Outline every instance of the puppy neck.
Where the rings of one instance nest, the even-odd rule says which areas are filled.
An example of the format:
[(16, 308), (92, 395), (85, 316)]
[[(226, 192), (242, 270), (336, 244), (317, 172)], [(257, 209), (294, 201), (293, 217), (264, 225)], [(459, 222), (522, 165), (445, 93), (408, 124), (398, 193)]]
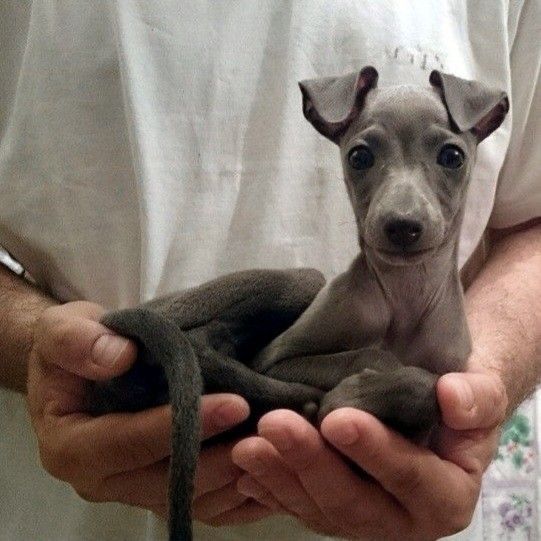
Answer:
[(374, 278), (393, 311), (401, 308), (413, 315), (418, 312), (422, 315), (429, 306), (451, 292), (456, 293), (460, 292), (460, 284), (458, 268), (458, 236), (453, 236), (418, 263), (411, 263), (400, 265), (392, 264), (384, 260), (368, 248), (362, 249), (360, 254), (352, 269), (354, 273), (369, 274)]

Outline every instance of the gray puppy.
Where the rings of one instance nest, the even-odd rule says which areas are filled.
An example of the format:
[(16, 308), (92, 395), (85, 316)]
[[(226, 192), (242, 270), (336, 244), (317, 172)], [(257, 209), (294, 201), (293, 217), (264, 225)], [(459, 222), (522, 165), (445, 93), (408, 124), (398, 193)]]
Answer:
[(366, 66), (360, 73), (300, 82), (305, 116), (319, 132), (340, 147), (346, 186), (355, 214), (361, 251), (348, 270), (324, 287), (322, 276), (314, 270), (278, 271), (248, 271), (224, 277), (199, 287), (134, 309), (108, 313), (103, 323), (139, 342), (139, 360), (129, 374), (94, 388), (89, 408), (96, 413), (119, 410), (135, 410), (171, 400), (174, 412), (170, 490), (170, 540), (191, 540), (191, 504), (194, 472), (199, 448), (199, 398), (202, 392), (231, 391), (246, 397), (252, 409), (251, 424), (266, 411), (284, 406), (320, 420), (329, 412), (344, 405), (364, 409), (408, 436), (420, 441), (440, 419), (434, 387), (439, 374), (463, 370), (471, 348), (457, 266), (457, 249), (468, 184), (478, 143), (499, 127), (510, 107), (505, 93), (434, 70), (427, 88), (403, 85), (377, 89), (377, 70)]
[[(348, 270), (325, 287), (297, 322), (262, 351), (254, 362), (254, 369), (273, 375), (281, 364), (291, 358), (309, 354), (353, 350), (367, 358), (366, 370), (338, 382), (333, 375), (347, 373), (348, 358), (341, 373), (334, 358), (329, 382), (334, 388), (323, 400), (320, 418), (333, 409), (346, 405), (366, 409), (395, 426), (415, 429), (421, 412), (412, 407), (411, 394), (424, 394), (434, 387), (436, 375), (462, 370), (470, 351), (470, 338), (464, 314), (462, 292), (457, 265), (458, 242), (468, 186), (478, 144), (501, 124), (510, 106), (506, 94), (478, 83), (435, 71), (430, 74), (430, 88), (406, 85), (376, 89), (378, 75), (374, 67), (365, 67), (360, 73), (301, 82), (304, 114), (318, 131), (340, 147), (346, 186), (355, 214), (361, 251)], [(301, 377), (314, 369), (309, 359), (296, 362), (292, 380), (314, 384), (310, 377)], [(388, 353), (386, 362), (371, 366), (372, 349), (367, 355), (365, 348), (378, 348)], [(318, 364), (318, 378), (325, 369)]]

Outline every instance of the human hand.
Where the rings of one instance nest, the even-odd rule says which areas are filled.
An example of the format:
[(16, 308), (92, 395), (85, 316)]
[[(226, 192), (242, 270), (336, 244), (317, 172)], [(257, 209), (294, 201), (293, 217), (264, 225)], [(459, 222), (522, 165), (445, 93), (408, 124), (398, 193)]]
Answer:
[[(85, 413), (86, 393), (89, 380), (106, 380), (125, 372), (136, 359), (136, 347), (133, 342), (116, 335), (98, 322), (105, 311), (101, 306), (87, 302), (74, 302), (46, 309), (36, 324), (29, 364), (28, 404), (33, 426), (37, 436), (41, 460), (45, 469), (53, 476), (71, 484), (81, 497), (93, 502), (115, 501), (151, 510), (165, 518), (167, 511), (168, 464), (170, 452), (171, 408), (167, 405), (136, 413), (115, 413), (93, 418)], [(230, 446), (219, 446), (201, 452), (197, 471), (194, 506), (195, 517), (207, 521), (236, 522), (258, 518), (269, 511), (235, 491), (235, 483), (241, 471), (230, 461)], [(247, 403), (237, 395), (222, 394), (204, 396), (201, 405), (203, 439), (219, 433), (244, 420), (249, 412)]]
[[(320, 432), (295, 413), (285, 410), (272, 411), (261, 419), (258, 428), (259, 436), (242, 440), (233, 450), (233, 461), (248, 473), (238, 481), (238, 489), (270, 508), (284, 510), (297, 517), (310, 528), (325, 534), (354, 539), (359, 538), (398, 540), (434, 539), (460, 531), (469, 524), (478, 498), (482, 474), (489, 464), (497, 447), (499, 427), (504, 418), (507, 402), (505, 388), (497, 375), (486, 373), (445, 374), (438, 382), (438, 397), (445, 425), (434, 442), (433, 450), (417, 446), (387, 428), (375, 418), (364, 412), (349, 408), (335, 410), (324, 419)], [(345, 455), (374, 478), (359, 478), (340, 456)]]

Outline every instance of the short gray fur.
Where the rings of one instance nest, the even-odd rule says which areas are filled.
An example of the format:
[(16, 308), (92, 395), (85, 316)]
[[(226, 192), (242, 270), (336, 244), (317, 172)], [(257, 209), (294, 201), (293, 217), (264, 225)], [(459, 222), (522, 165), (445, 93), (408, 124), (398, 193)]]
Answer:
[[(477, 145), (501, 124), (510, 106), (504, 92), (436, 71), (430, 75), (430, 88), (404, 85), (377, 89), (377, 70), (368, 66), (359, 73), (300, 82), (305, 116), (322, 135), (339, 145), (347, 189), (358, 226), (360, 252), (347, 271), (324, 286), (323, 275), (312, 269), (242, 271), (135, 308), (108, 313), (102, 323), (139, 343), (139, 356), (134, 368), (125, 375), (95, 387), (89, 395), (89, 409), (96, 414), (122, 410), (135, 411), (171, 401), (173, 408), (172, 452), (170, 482), (170, 540), (192, 540), (191, 507), (194, 474), (199, 448), (199, 397), (204, 392), (235, 392), (245, 397), (252, 409), (248, 430), (263, 413), (281, 407), (293, 409), (315, 422), (337, 407), (350, 406), (366, 410), (411, 438), (422, 439), (440, 421), (434, 386), (440, 374), (463, 370), (471, 347), (457, 265), (459, 233)], [(452, 143), (463, 153), (463, 165), (452, 170), (439, 164), (440, 149)], [(360, 170), (350, 166), (351, 151), (365, 146), (375, 155), (373, 166)]]

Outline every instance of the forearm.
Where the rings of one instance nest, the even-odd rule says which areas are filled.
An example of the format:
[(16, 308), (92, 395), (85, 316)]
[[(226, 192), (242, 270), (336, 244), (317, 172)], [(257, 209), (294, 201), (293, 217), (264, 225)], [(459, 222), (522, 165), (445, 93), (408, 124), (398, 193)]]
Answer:
[(42, 292), (0, 265), (0, 385), (21, 392), (26, 391), (27, 365), (28, 355), (32, 342), (34, 323), (41, 313), (48, 307), (55, 304), (54, 300), (48, 297)]
[(473, 341), (473, 349), (470, 363), (471, 369), (498, 371), (507, 389), (509, 401), (508, 414), (535, 390), (535, 386), (540, 382), (541, 370), (541, 223), (527, 229), (515, 232), (495, 242), (489, 258), (482, 270), (466, 293), (466, 311)]

